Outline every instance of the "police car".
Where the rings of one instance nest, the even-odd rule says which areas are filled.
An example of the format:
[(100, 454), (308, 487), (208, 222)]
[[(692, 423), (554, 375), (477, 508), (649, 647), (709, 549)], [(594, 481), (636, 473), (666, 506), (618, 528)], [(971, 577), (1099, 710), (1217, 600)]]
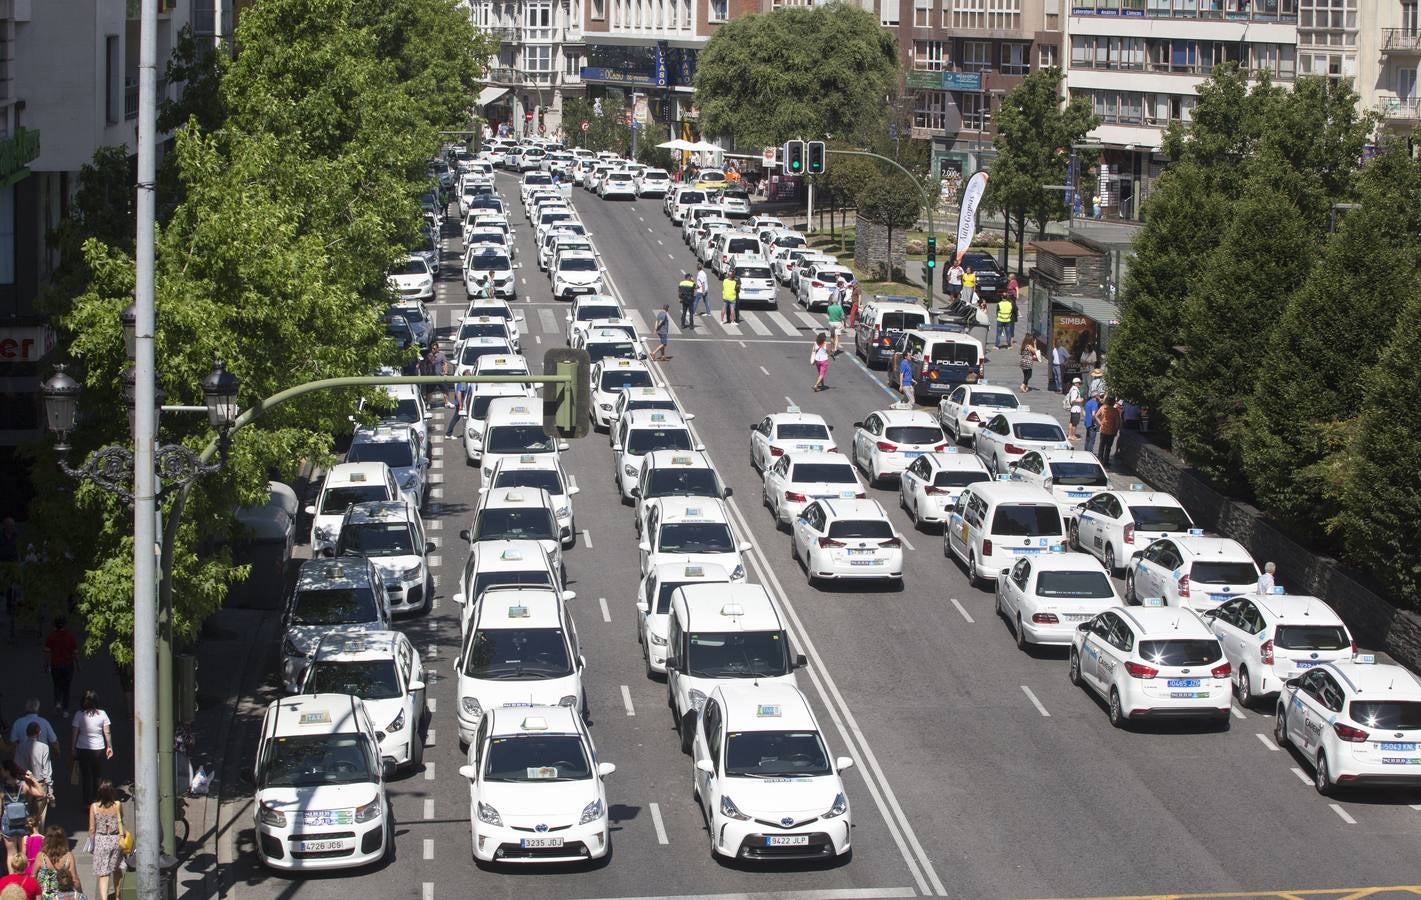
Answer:
[(791, 524), (793, 557), (803, 564), (810, 585), (821, 579), (885, 579), (901, 581), (903, 573), (902, 541), (882, 507), (876, 500), (816, 500), (807, 505)]
[(563, 547), (571, 547), (575, 541), (575, 519), (570, 498), (581, 490), (569, 480), (558, 458), (547, 454), (502, 457), (494, 466), (480, 493), (507, 488), (528, 488), (544, 490), (552, 500)]
[(954, 389), (950, 394), (939, 401), (938, 420), (946, 432), (959, 442), (966, 443), (974, 440), (981, 423), (999, 412), (1017, 410), (1021, 405), (1011, 388), (979, 383), (974, 385), (963, 384)]
[(619, 395), (632, 388), (648, 388), (656, 384), (646, 363), (635, 359), (604, 359), (592, 366), (590, 379), (592, 389), (589, 415), (597, 431), (610, 429), (614, 417), (616, 401)]
[(299, 568), (296, 583), (283, 614), (282, 675), (286, 690), (293, 693), (298, 689), (310, 659), (321, 639), (335, 632), (382, 631), (390, 629), (391, 614), (382, 578), (370, 559), (359, 558), (306, 560)]
[(850, 757), (833, 758), (807, 699), (793, 684), (722, 684), (712, 691), (697, 722), (692, 752), (694, 763), (694, 792), (707, 822), (713, 855), (745, 860), (834, 859), (850, 852), (852, 825), (842, 772), (855, 764)]
[(1315, 788), (1326, 796), (1346, 786), (1385, 785), (1415, 787), (1421, 780), (1421, 682), (1402, 666), (1376, 663), (1374, 655), (1366, 654), (1350, 660), (1330, 661), (1288, 681), (1278, 699), (1274, 738), (1280, 747), (1294, 746), (1313, 766)]
[(384, 462), (346, 462), (335, 465), (327, 473), (315, 504), (305, 506), (304, 513), (312, 518), (310, 544), (313, 555), (321, 555), (325, 550), (334, 547), (346, 509), (359, 502), (398, 500), (403, 494), (390, 469)]
[(477, 337), (491, 337), (505, 340), (514, 353), (522, 353), (515, 323), (509, 318), (483, 313), (477, 313), (463, 317), (458, 324), (455, 339), (461, 341)]
[(470, 337), (455, 344), (453, 357), (456, 375), (472, 374), (476, 371), (481, 358), (486, 355), (505, 356), (516, 355), (508, 339), (493, 336)]
[(1099, 492), (1073, 510), (1070, 526), (1072, 548), (1092, 554), (1103, 561), (1113, 576), (1119, 574), (1122, 560), (1128, 560), (1136, 549), (1143, 548), (1159, 538), (1187, 534), (1195, 525), (1187, 512), (1175, 497), (1168, 493), (1146, 490), (1144, 485), (1134, 484), (1129, 491), (1110, 490)]
[[(466, 401), (463, 440), (466, 464), (475, 467), (483, 458), (485, 437), (487, 429), (489, 411), (494, 402), (501, 399), (525, 401), (531, 409), (536, 402), (531, 397), (527, 386), (516, 383), (476, 383), (471, 385)], [(524, 359), (517, 356), (492, 356), (483, 359), (502, 360)]]
[(640, 477), (642, 458), (656, 450), (703, 451), (705, 446), (694, 441), (684, 420), (679, 413), (667, 411), (644, 410), (630, 413), (619, 422), (612, 447), (614, 466), (614, 478), (622, 497), (629, 500), (634, 499), (632, 491)]
[(750, 427), (750, 457), (752, 467), (762, 472), (778, 458), (786, 453), (831, 452), (838, 450), (831, 434), (832, 429), (821, 415), (804, 413), (796, 406), (792, 406), (782, 413), (771, 413)]
[(1056, 544), (1047, 555), (1019, 557), (1005, 576), (997, 579), (995, 591), (995, 610), (1012, 628), (1019, 649), (1026, 650), (1028, 645), (1070, 645), (1077, 626), (1105, 610), (1123, 605), (1121, 599), (1100, 563), (1088, 555), (1066, 551), (1064, 545)]
[(1055, 419), (1045, 414), (1018, 411), (993, 415), (978, 429), (974, 442), (974, 450), (983, 460), (993, 474), (1007, 474), (1011, 463), (1030, 450), (1059, 449), (1070, 449), (1065, 433)]
[(567, 343), (571, 345), (576, 334), (587, 329), (588, 323), (602, 319), (624, 319), (624, 313), (619, 303), (613, 297), (603, 294), (585, 294), (575, 298), (571, 309), (566, 317), (568, 328)]
[(679, 405), (669, 391), (663, 387), (634, 387), (616, 394), (609, 425), (607, 429), (609, 444), (613, 441), (621, 418), (628, 412), (639, 410), (653, 410), (677, 412), (682, 415), (683, 420), (689, 421), (695, 418), (694, 414), (681, 412)]
[(645, 455), (642, 460), (640, 473), (632, 493), (635, 500), (635, 526), (638, 534), (643, 533), (648, 513), (665, 497), (724, 499), (732, 496), (733, 490), (721, 482), (705, 452), (694, 451), (659, 450)]
[(411, 501), (417, 508), (422, 507), (425, 496), (428, 460), (421, 451), (421, 444), (414, 430), (404, 425), (381, 424), (373, 426), (360, 426), (356, 428), (346, 455), (346, 463), (383, 462), (388, 467), (403, 496)]
[(639, 582), (637, 601), (637, 635), (648, 679), (665, 675), (671, 601), (676, 590), (688, 584), (730, 584), (730, 573), (716, 564), (666, 563), (654, 566)]
[(490, 709), (468, 751), (467, 763), (458, 770), (468, 783), (473, 858), (484, 863), (532, 864), (580, 862), (605, 857), (611, 843), (604, 779), (617, 769), (612, 763), (600, 762), (585, 723), (570, 709), (543, 706)]
[(542, 405), (527, 399), (498, 398), (490, 402), (485, 419), (480, 461), (482, 475), (486, 481), (499, 459), (506, 456), (547, 455), (557, 460), (560, 453), (569, 448), (569, 443), (549, 436), (544, 429)]
[(916, 459), (924, 454), (946, 450), (948, 445), (941, 427), (931, 414), (913, 408), (910, 403), (894, 403), (892, 408), (873, 412), (862, 421), (854, 423), (855, 430), (851, 444), (851, 454), (857, 465), (868, 477), (869, 484), (873, 486), (886, 476), (897, 476)]
[(570, 614), (557, 591), (545, 588), (502, 586), (488, 589), (476, 605), (458, 662), (457, 691), (459, 701), (456, 718), (461, 746), (473, 742), (482, 717), (487, 711), (501, 707), (560, 706), (575, 710), (586, 709), (581, 674), (585, 665)]
[(747, 576), (742, 554), (750, 549), (750, 543), (737, 540), (731, 528), (723, 501), (705, 498), (663, 497), (649, 507), (639, 547), (641, 573), (643, 577), (654, 567), (668, 563), (691, 563), (716, 565), (728, 571), (732, 581), (743, 581)]
[(394, 630), (353, 634), (332, 634), (321, 640), (301, 685), (301, 694), (349, 694), (360, 698), (375, 727), (381, 756), (393, 759), (398, 766), (410, 772), (422, 767), (425, 731), (429, 718), (426, 702), (426, 687), (420, 655), (406, 636)]
[(619, 323), (594, 322), (591, 327), (574, 335), (571, 345), (574, 349), (585, 349), (593, 363), (609, 358), (637, 360), (645, 359), (647, 354), (629, 321), (624, 327)]
[(946, 522), (949, 511), (963, 488), (970, 484), (991, 481), (991, 476), (979, 458), (972, 454), (961, 452), (955, 447), (948, 447), (945, 451), (926, 454), (915, 459), (900, 476), (899, 493), (900, 506), (912, 516), (915, 527), (921, 528), (925, 525), (939, 525)]
[(386, 594), (393, 611), (429, 611), (433, 597), (433, 580), (427, 561), (436, 546), (427, 538), (422, 517), (408, 500), (393, 501), (375, 501), (353, 505), (346, 512), (335, 548), (326, 552), (337, 557), (363, 557), (373, 561), (384, 582)]
[(844, 455), (837, 452), (788, 452), (763, 471), (762, 501), (775, 516), (778, 523), (788, 525), (799, 515), (805, 506), (817, 499), (865, 499), (867, 495), (856, 471)]
[(1187, 606), (1201, 611), (1214, 608), (1238, 595), (1255, 591), (1260, 573), (1256, 564), (1243, 546), (1232, 539), (1208, 536), (1196, 528), (1181, 536), (1160, 539), (1132, 555), (1125, 576), (1125, 598), (1134, 604), (1141, 597), (1162, 597), (1168, 606)]
[(458, 590), (451, 599), (460, 609), (461, 640), (466, 637), (477, 603), (487, 590), (500, 586), (520, 586), (543, 587), (556, 590), (564, 601), (575, 599), (575, 592), (564, 589), (562, 576), (557, 563), (541, 543), (531, 540), (509, 540), (505, 541), (480, 541), (470, 545), (468, 555), (460, 575)]
[(1089, 451), (1070, 449), (1049, 449), (1045, 450), (1029, 450), (1008, 466), (1012, 479), (1042, 488), (1055, 498), (1064, 516), (1070, 520), (1077, 506), (1096, 494), (1109, 488), (1109, 478), (1096, 456)]
[(539, 542), (552, 558), (558, 572), (563, 572), (562, 544), (553, 501), (545, 490), (531, 488), (495, 489), (481, 493), (471, 528), (460, 531), (460, 536), (469, 542), (531, 540)]
[(1072, 684), (1085, 686), (1106, 700), (1111, 724), (1124, 729), (1134, 720), (1149, 718), (1204, 718), (1213, 720), (1223, 730), (1229, 727), (1232, 703), (1230, 687), (1231, 668), (1216, 637), (1193, 610), (1164, 607), (1157, 596), (1138, 608), (1122, 607), (1106, 611), (1077, 626), (1072, 638), (1068, 675)]
[(1342, 620), (1326, 603), (1315, 597), (1289, 594), (1279, 585), (1269, 595), (1251, 594), (1235, 598), (1204, 614), (1234, 668), (1235, 690), (1241, 705), (1249, 706), (1255, 698), (1280, 692), (1284, 683), (1322, 664), (1351, 658), (1356, 653), (1356, 644)]

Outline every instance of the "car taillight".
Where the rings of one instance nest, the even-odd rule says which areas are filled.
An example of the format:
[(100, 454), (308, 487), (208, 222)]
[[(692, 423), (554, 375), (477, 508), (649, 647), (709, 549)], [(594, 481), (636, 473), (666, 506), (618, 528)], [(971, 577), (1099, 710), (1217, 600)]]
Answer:
[(845, 547), (845, 545), (843, 541), (827, 537), (822, 537), (818, 539), (818, 543), (821, 548)]
[(1271, 639), (1266, 641), (1261, 645), (1260, 650), (1261, 662), (1266, 665), (1272, 665), (1274, 662), (1274, 643)]
[(876, 447), (879, 451), (890, 452), (894, 452), (898, 450), (898, 448), (895, 444), (883, 441), (876, 442)]
[(1368, 732), (1342, 723), (1334, 723), (1332, 727), (1338, 738), (1345, 741), (1359, 743), (1367, 741), (1369, 736)]
[(1180, 575), (1178, 582), (1178, 594), (1181, 598), (1190, 597), (1190, 592), (1189, 587), (1190, 583), (1189, 574)]
[(1056, 614), (1050, 613), (1037, 613), (1032, 616), (1032, 622), (1036, 624), (1059, 624), (1059, 620)]
[(792, 502), (805, 502), (807, 498), (803, 494), (787, 491), (785, 491), (785, 499)]
[(900, 538), (895, 537), (895, 538), (886, 539), (880, 542), (880, 547), (893, 548), (897, 548), (902, 546), (902, 542)]
[(934, 446), (934, 451), (938, 452), (942, 452), (948, 449), (949, 444), (945, 442)]
[(1123, 532), (1123, 541), (1127, 544), (1135, 544), (1135, 528), (1134, 524), (1125, 524)]
[(1231, 663), (1226, 661), (1211, 669), (1211, 677), (1218, 679), (1227, 678), (1231, 676), (1232, 670)]
[(1128, 661), (1124, 663), (1128, 674), (1134, 677), (1144, 679), (1152, 679), (1157, 676), (1158, 670), (1152, 667), (1130, 661)]
[(1022, 454), (1025, 452), (1025, 448), (1018, 447), (1012, 443), (1007, 443), (1004, 448), (1004, 452), (1008, 454)]
[(811, 280), (811, 286), (817, 288), (821, 288), (826, 286), (825, 283), (821, 282), (817, 280)]
[(984, 557), (991, 556), (993, 552), (993, 542), (989, 539), (984, 539), (982, 542), (982, 554)]
[(855, 499), (867, 499), (867, 494), (863, 492), (859, 492), (855, 494)]
[(1354, 639), (1351, 642), (1351, 653), (1354, 658), (1357, 655), (1358, 649), (1357, 643)]
[(975, 423), (979, 423), (980, 419), (979, 415), (974, 411), (968, 414), (965, 421)]
[(950, 494), (949, 490), (945, 488), (934, 486), (929, 486), (925, 488), (925, 494), (932, 495), (943, 495)]

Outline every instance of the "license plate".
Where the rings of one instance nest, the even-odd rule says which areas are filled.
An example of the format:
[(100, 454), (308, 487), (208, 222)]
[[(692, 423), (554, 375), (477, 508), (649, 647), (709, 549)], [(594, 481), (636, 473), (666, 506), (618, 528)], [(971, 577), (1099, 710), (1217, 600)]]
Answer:
[(1383, 742), (1379, 744), (1379, 749), (1383, 751), (1399, 751), (1414, 752), (1417, 748), (1416, 742)]
[(802, 444), (795, 444), (795, 450), (815, 452), (822, 452), (823, 448), (822, 444)]
[(1086, 621), (1092, 617), (1088, 614), (1065, 614), (1063, 617), (1065, 621), (1072, 622), (1079, 622)]
[(1170, 692), (1170, 699), (1188, 699), (1209, 698), (1209, 691), (1191, 692), (1187, 691), (1181, 692)]
[(1319, 664), (1315, 661), (1294, 661), (1294, 667), (1298, 670), (1304, 670), (1312, 668)]
[(1021, 547), (1012, 549), (1013, 554), (1036, 554), (1040, 552), (1041, 548), (1035, 547)]
[(294, 852), (310, 853), (340, 850), (348, 848), (348, 843), (343, 840), (325, 840), (323, 841), (297, 841), (293, 848)]
[(1384, 757), (1382, 760), (1383, 764), (1396, 765), (1421, 765), (1421, 757)]
[(1200, 679), (1169, 679), (1166, 685), (1170, 688), (1181, 688), (1196, 687), (1200, 686)]
[(538, 838), (525, 838), (520, 840), (520, 847), (527, 849), (550, 848), (559, 848), (564, 846), (564, 838), (560, 837), (542, 837)]
[(876, 566), (884, 564), (882, 560), (872, 559), (870, 560), (850, 560), (850, 564), (853, 566)]
[(1086, 491), (1068, 491), (1066, 496), (1073, 498), (1085, 498), (1090, 496), (1090, 492)]
[(924, 455), (924, 451), (904, 451), (904, 456), (909, 459), (915, 459)]
[(308, 826), (318, 827), (342, 825), (348, 825), (353, 823), (353, 813), (349, 810), (333, 810), (331, 811), (306, 811), (303, 815), (303, 823)]
[(765, 837), (765, 846), (807, 846), (809, 843), (809, 835), (787, 835), (783, 836), (774, 835)]
[(874, 550), (870, 549), (850, 549), (847, 551), (849, 556), (865, 556), (874, 554)]
[(1211, 601), (1218, 602), (1225, 602), (1232, 599), (1233, 595), (1220, 593), (1209, 593), (1208, 596)]

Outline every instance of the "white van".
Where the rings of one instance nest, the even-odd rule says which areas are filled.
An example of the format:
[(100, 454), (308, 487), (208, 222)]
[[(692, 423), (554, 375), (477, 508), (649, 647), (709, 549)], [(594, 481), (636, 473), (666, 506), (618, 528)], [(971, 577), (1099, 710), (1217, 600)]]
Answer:
[(998, 577), (1007, 574), (1015, 560), (1022, 555), (1040, 555), (1050, 552), (1052, 546), (1065, 540), (1066, 529), (1060, 509), (1051, 495), (1041, 488), (1005, 480), (1008, 476), (999, 476), (999, 481), (969, 484), (959, 496), (956, 505), (949, 511), (944, 529), (944, 555), (954, 555), (962, 562), (973, 581), (994, 584)]
[(480, 458), (482, 475), (487, 479), (500, 459), (507, 456), (518, 457), (535, 454), (552, 454), (556, 459), (560, 452), (569, 449), (568, 442), (549, 436), (544, 429), (542, 403), (536, 399), (499, 397), (491, 401), (487, 410)]

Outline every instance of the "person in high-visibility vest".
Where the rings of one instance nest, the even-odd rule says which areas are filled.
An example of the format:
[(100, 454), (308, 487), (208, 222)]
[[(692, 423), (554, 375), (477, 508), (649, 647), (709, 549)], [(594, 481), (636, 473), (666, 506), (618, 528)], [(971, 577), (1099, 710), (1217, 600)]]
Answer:
[(1010, 346), (1012, 321), (1013, 302), (1004, 294), (999, 300), (997, 307), (997, 327), (995, 345), (997, 349), (1003, 349)]
[(729, 273), (722, 281), (722, 298), (723, 302), (722, 319), (723, 323), (739, 322), (738, 312), (736, 307), (738, 294), (736, 281), (733, 273)]

